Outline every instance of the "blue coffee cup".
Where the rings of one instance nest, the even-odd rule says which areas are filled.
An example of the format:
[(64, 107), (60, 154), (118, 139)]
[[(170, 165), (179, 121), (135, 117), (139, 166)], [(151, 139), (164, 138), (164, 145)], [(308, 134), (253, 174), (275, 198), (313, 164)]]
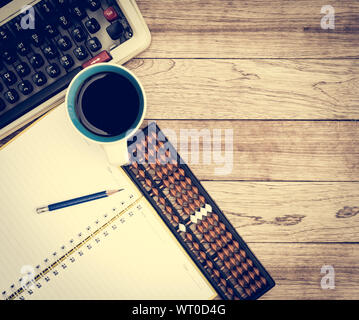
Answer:
[[(127, 140), (136, 133), (143, 121), (146, 111), (146, 96), (142, 85), (136, 76), (130, 71), (122, 66), (106, 63), (100, 63), (92, 66), (88, 67), (77, 74), (70, 84), (68, 88), (65, 100), (66, 108), (68, 117), (72, 125), (78, 133), (79, 133), (86, 139), (94, 143), (100, 144), (104, 147), (110, 163), (117, 166), (126, 164), (128, 161)], [(121, 132), (115, 136), (106, 136), (98, 135), (86, 128), (81, 121), (76, 111), (77, 98), (82, 85), (91, 77), (104, 72), (109, 72), (116, 73), (127, 79), (133, 86), (138, 94), (139, 102), (138, 114), (130, 128), (123, 132)], [(103, 112), (99, 107), (98, 112)]]

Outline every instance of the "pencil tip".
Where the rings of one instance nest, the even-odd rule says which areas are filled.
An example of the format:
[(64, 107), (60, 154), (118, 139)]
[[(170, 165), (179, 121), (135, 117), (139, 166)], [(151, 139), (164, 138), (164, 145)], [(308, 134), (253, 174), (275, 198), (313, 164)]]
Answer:
[(106, 191), (106, 194), (109, 196), (121, 191), (125, 190), (123, 189), (119, 189), (115, 190), (112, 190)]
[(41, 214), (50, 210), (49, 209), (48, 207), (40, 207), (42, 208), (37, 208), (36, 210), (37, 214)]

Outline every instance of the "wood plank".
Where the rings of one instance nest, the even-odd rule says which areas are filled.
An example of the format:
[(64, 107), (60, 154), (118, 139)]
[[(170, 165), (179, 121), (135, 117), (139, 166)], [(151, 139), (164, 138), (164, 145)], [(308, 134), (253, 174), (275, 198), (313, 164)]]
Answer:
[(359, 242), (359, 183), (340, 183), (336, 182), (326, 183), (251, 182), (215, 181), (204, 181), (203, 184), (205, 188), (246, 242)]
[[(200, 180), (239, 180), (262, 181), (359, 181), (359, 159), (358, 155), (359, 133), (359, 123), (354, 121), (247, 121), (217, 121), (213, 120), (203, 121), (195, 121), (159, 120), (158, 124)], [(225, 130), (228, 130), (233, 141), (225, 148), (224, 139)], [(199, 137), (198, 153), (191, 145), (197, 141), (192, 137), (198, 133), (203, 135)], [(203, 142), (203, 137), (207, 137), (208, 144)], [(221, 138), (217, 135), (216, 130), (221, 134)], [(149, 124), (145, 120), (144, 125)]]
[(359, 60), (262, 60), (158, 59), (135, 59), (126, 64), (129, 69), (133, 70), (143, 83), (148, 97), (148, 107), (147, 118), (156, 119), (309, 119), (359, 119), (359, 76)]
[[(359, 31), (357, 23), (359, 14), (359, 4), (356, 0), (338, 1), (329, 0), (323, 3), (309, 0), (285, 1), (277, 0), (269, 1), (257, 0), (253, 1), (193, 0), (176, 1), (172, 0), (165, 1), (139, 0), (138, 4), (152, 33), (152, 46), (147, 50), (140, 57), (187, 58), (293, 58), (304, 57), (309, 58), (358, 57), (357, 45), (359, 40)], [(325, 15), (320, 13), (322, 6), (330, 4), (335, 8), (335, 30), (322, 30), (321, 25), (321, 19)]]
[[(261, 298), (263, 299), (359, 299), (359, 244), (299, 244), (293, 243), (277, 244), (249, 243), (250, 247), (258, 258), (272, 276), (276, 282), (276, 286), (270, 291)], [(335, 289), (322, 289), (320, 284), (322, 277), (326, 274), (321, 274), (321, 268), (325, 265), (330, 265), (334, 267), (335, 275)]]
[[(218, 121), (211, 120), (205, 121), (178, 121), (160, 120), (158, 124), (175, 146), (182, 157), (188, 162), (195, 173), (201, 180), (249, 180), (314, 181), (359, 181), (359, 159), (358, 155), (359, 133), (359, 123), (348, 121), (343, 122), (329, 121)], [(203, 143), (198, 146), (198, 153), (191, 145), (194, 135), (202, 134), (209, 143)], [(226, 149), (224, 142), (224, 133), (227, 128), (229, 137), (233, 134), (233, 144), (230, 139)], [(216, 134), (222, 133), (221, 138)], [(198, 141), (204, 141), (200, 137)], [(224, 159), (218, 159), (220, 155)], [(186, 138), (189, 134), (188, 143)]]

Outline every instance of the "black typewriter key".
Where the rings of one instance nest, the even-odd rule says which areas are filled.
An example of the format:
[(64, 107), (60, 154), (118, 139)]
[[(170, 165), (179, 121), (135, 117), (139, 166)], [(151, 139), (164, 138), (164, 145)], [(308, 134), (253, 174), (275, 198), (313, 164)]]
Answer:
[(68, 16), (64, 14), (62, 15), (60, 15), (58, 19), (58, 23), (62, 28), (66, 30), (71, 26), (71, 22)]
[(46, 84), (47, 80), (46, 76), (40, 71), (41, 72), (35, 73), (32, 77), (32, 79), (35, 84), (40, 87), (41, 86), (45, 84)]
[(0, 111), (1, 113), (4, 109), (5, 111), (6, 106), (5, 102), (1, 99), (0, 100)]
[(19, 21), (17, 17), (17, 20), (11, 21), (10, 24), (10, 28), (13, 32), (15, 34), (16, 38), (19, 37), (21, 37), (23, 35), (24, 29), (22, 29), (20, 21)]
[(24, 56), (28, 55), (29, 54), (31, 50), (29, 46), (23, 41), (21, 41), (16, 44), (16, 49), (19, 55)]
[(111, 38), (111, 39), (116, 40), (120, 38), (124, 30), (122, 23), (120, 21), (116, 21), (106, 28), (107, 32)]
[(64, 69), (68, 70), (69, 69), (74, 65), (74, 61), (70, 55), (65, 55), (60, 58), (60, 62)]
[(5, 49), (1, 54), (3, 61), (4, 61), (8, 64), (12, 64), (17, 60), (17, 56), (16, 53), (9, 49)]
[(72, 3), (70, 5), (70, 11), (72, 15), (75, 19), (79, 19), (80, 20), (86, 17), (86, 12), (84, 8), (82, 6), (83, 0), (79, 1), (72, 1)]
[(87, 47), (93, 52), (95, 52), (101, 49), (102, 47), (102, 46), (100, 42), (97, 37), (96, 37), (89, 39), (86, 43)]
[(42, 50), (44, 54), (47, 59), (53, 59), (57, 57), (58, 53), (56, 49), (52, 44), (48, 44), (42, 48)]
[(40, 47), (43, 43), (44, 39), (42, 35), (40, 33), (36, 32), (35, 32), (30, 35), (30, 37), (31, 43), (36, 47)]
[(45, 32), (49, 38), (53, 38), (57, 36), (58, 35), (58, 31), (56, 27), (55, 26), (51, 24), (47, 24), (44, 28)]
[(85, 22), (85, 25), (88, 31), (92, 34), (98, 32), (100, 29), (101, 28), (99, 23), (98, 22), (95, 18), (91, 18)]
[(37, 54), (35, 54), (29, 59), (31, 66), (32, 64), (33, 68), (39, 68), (43, 66), (44, 64), (44, 60), (41, 55)]
[(2, 43), (5, 44), (6, 44), (10, 42), (12, 37), (8, 29), (4, 27), (5, 28), (0, 29), (0, 41), (4, 42)]
[(14, 84), (15, 82), (16, 84), (17, 78), (16, 76), (12, 71), (8, 71), (2, 74), (2, 78), (5, 84), (10, 86)]
[(6, 92), (5, 92), (4, 96), (7, 101), (12, 104), (16, 103), (19, 99), (19, 95), (15, 89), (11, 89)]
[(21, 62), (15, 66), (15, 69), (19, 77), (23, 77), (27, 76), (30, 72), (30, 68), (27, 63), (23, 62)]
[(54, 4), (62, 10), (68, 9), (67, 8), (67, 6), (69, 1), (67, 0), (53, 0)]
[(38, 7), (42, 15), (46, 18), (50, 18), (55, 14), (55, 10), (51, 3), (49, 1), (45, 0), (43, 1), (41, 1), (38, 5)]
[(31, 83), (29, 82), (31, 81), (25, 80), (21, 82), (18, 86), (20, 92), (24, 95), (28, 95), (33, 91), (33, 87)]
[(58, 65), (54, 63), (46, 67), (46, 71), (51, 78), (55, 78), (60, 75), (61, 71)]
[(81, 42), (85, 40), (86, 39), (86, 35), (80, 26), (76, 26), (72, 31), (71, 34), (74, 40), (78, 42)]
[(88, 54), (84, 46), (80, 46), (76, 48), (75, 48), (73, 52), (77, 59), (81, 61), (87, 58), (88, 56)]
[(101, 6), (101, 1), (99, 0), (86, 0), (87, 4), (87, 6), (91, 11), (95, 11), (99, 9)]
[(72, 46), (72, 43), (68, 36), (64, 36), (58, 40), (57, 43), (60, 49), (63, 51), (69, 50)]

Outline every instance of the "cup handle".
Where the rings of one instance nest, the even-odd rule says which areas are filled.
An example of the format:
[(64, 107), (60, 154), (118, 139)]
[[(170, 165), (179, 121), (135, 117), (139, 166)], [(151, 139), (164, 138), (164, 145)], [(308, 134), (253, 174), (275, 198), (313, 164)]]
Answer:
[(115, 166), (121, 166), (126, 164), (129, 162), (127, 144), (127, 139), (118, 142), (114, 144), (104, 145), (103, 146), (107, 155), (110, 164), (111, 164)]

